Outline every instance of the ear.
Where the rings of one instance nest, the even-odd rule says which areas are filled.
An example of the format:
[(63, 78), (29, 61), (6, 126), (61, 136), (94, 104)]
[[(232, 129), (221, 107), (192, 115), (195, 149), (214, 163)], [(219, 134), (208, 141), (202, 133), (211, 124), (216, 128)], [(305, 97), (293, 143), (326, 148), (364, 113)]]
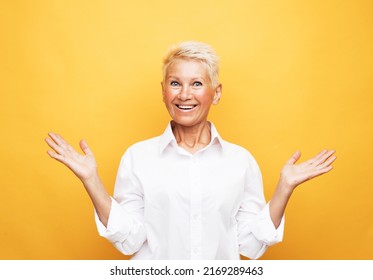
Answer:
[(162, 100), (164, 103), (164, 88), (163, 81), (161, 81), (162, 95)]
[(218, 104), (221, 97), (222, 91), (222, 86), (220, 83), (215, 89), (215, 91), (212, 103), (213, 105), (217, 105)]

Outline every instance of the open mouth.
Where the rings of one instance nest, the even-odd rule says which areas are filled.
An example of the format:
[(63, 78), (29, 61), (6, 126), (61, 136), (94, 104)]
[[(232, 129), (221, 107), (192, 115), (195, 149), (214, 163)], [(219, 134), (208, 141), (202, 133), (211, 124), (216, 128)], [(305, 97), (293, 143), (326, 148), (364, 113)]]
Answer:
[(182, 110), (186, 111), (191, 110), (197, 106), (198, 105), (176, 105), (176, 107)]

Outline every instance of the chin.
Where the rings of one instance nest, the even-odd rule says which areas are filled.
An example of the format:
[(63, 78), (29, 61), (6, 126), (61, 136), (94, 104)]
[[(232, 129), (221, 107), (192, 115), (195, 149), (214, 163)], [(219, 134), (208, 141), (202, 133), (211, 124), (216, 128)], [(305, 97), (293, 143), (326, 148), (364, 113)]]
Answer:
[(192, 127), (200, 124), (205, 122), (207, 120), (201, 121), (192, 120), (188, 120), (177, 118), (173, 118), (173, 123), (180, 126), (188, 127)]

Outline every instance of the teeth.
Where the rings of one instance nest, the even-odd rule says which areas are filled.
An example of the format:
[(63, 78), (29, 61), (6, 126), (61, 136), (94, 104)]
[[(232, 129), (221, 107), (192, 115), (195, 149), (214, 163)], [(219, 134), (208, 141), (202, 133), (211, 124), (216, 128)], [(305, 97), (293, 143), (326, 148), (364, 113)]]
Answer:
[(177, 107), (181, 109), (188, 110), (194, 108), (194, 105), (177, 105)]

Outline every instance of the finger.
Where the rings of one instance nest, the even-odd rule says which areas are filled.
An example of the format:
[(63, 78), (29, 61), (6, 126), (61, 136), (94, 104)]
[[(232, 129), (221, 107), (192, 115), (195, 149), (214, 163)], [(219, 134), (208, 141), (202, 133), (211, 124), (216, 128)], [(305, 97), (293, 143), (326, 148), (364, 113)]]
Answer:
[(335, 156), (330, 156), (328, 159), (318, 166), (319, 169), (322, 169), (328, 167), (335, 161), (337, 157)]
[(71, 153), (77, 153), (73, 147), (60, 135), (56, 133), (53, 134), (55, 142), (65, 150)]
[(55, 159), (56, 160), (61, 162), (65, 164), (66, 164), (65, 157), (50, 150), (47, 151), (47, 152), (50, 157)]
[(296, 151), (287, 162), (288, 164), (292, 164), (296, 163), (299, 159), (301, 155), (300, 151)]
[(307, 163), (312, 164), (319, 160), (327, 151), (328, 150), (324, 149), (315, 156), (307, 161)]
[(311, 173), (309, 179), (311, 179), (326, 173), (333, 169), (333, 166), (331, 165), (328, 166), (323, 168), (315, 171)]
[(56, 133), (50, 133), (51, 138), (59, 145), (65, 149), (69, 150), (69, 151), (73, 150), (73, 149), (68, 142), (69, 141), (67, 141), (60, 135)]
[(59, 154), (63, 154), (64, 153), (64, 149), (54, 141), (53, 140), (49, 138), (45, 138), (46, 143), (57, 153)]
[(81, 140), (80, 143), (79, 142), (81, 148), (86, 155), (93, 155), (93, 153), (89, 147), (86, 141), (85, 140)]
[(328, 151), (317, 159), (314, 163), (317, 167), (317, 165), (321, 165), (322, 164), (332, 156), (335, 152), (334, 150), (329, 150), (331, 151)]
[(55, 133), (49, 132), (48, 134), (53, 141), (58, 145), (59, 145), (63, 144), (59, 135)]

